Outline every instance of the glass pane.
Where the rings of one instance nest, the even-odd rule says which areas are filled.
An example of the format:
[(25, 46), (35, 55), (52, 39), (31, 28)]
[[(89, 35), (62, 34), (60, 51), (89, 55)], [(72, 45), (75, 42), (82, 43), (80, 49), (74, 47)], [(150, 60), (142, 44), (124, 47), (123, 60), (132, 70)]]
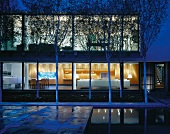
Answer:
[(72, 63), (59, 63), (58, 68), (58, 78), (59, 90), (72, 90), (72, 80), (73, 82), (72, 77)]
[[(139, 90), (139, 64), (137, 63), (124, 63), (124, 90)], [(130, 81), (130, 85), (126, 86), (126, 81)]]
[(3, 63), (3, 87), (4, 91), (6, 89), (21, 90), (22, 86), (22, 63)]
[[(54, 63), (39, 63), (39, 70), (38, 74), (39, 86), (40, 89), (51, 90), (56, 90), (56, 64)], [(70, 63), (59, 63), (58, 66), (58, 86), (59, 90), (71, 90), (72, 88), (72, 64)], [(36, 63), (25, 63), (25, 80), (26, 84), (25, 85), (25, 89), (36, 89), (37, 70)]]
[(25, 63), (25, 89), (36, 89), (37, 74), (37, 63)]
[[(75, 89), (81, 89), (79, 90), (84, 89), (89, 89), (89, 81), (90, 75), (89, 74), (90, 64), (88, 63), (76, 63), (76, 67), (75, 65), (76, 69), (76, 82), (77, 88)], [(92, 74), (91, 74), (92, 76), (94, 75)]]
[(55, 42), (55, 37), (57, 30), (58, 25), (59, 25), (58, 34), (57, 39), (58, 37), (58, 45), (60, 49), (60, 50), (71, 49), (72, 49), (72, 45), (71, 41), (72, 37), (72, 17), (68, 15), (63, 15), (59, 16), (55, 15), (42, 15), (32, 16), (29, 15), (25, 17), (25, 28), (26, 26), (25, 35), (26, 35), (25, 39), (26, 43), (25, 41), (26, 47), (25, 45), (25, 50), (30, 50), (32, 45), (40, 45), (39, 48), (42, 49), (44, 48), (45, 50), (50, 45), (52, 50), (53, 49), (55, 48), (52, 46)]
[(164, 79), (164, 71), (165, 67), (164, 69), (164, 64), (155, 64), (155, 87), (158, 88), (164, 88), (164, 82), (165, 84)]
[(124, 16), (123, 29), (123, 50), (126, 51), (138, 51), (139, 37), (138, 21), (138, 16), (137, 16), (127, 15), (129, 16)]
[(22, 16), (20, 15), (2, 15), (0, 19), (1, 19), (1, 26), (2, 28), (0, 33), (2, 46), (1, 45), (1, 50), (17, 50), (17, 45), (21, 45), (22, 39)]
[[(83, 51), (88, 50), (88, 45), (90, 48), (90, 50), (95, 51), (104, 51), (104, 49), (108, 50), (108, 44), (110, 40), (110, 44), (109, 45), (111, 50), (117, 50), (119, 49), (120, 41), (120, 16), (116, 15), (95, 15), (93, 16), (81, 15), (75, 17), (75, 23), (74, 21), (75, 27), (75, 40), (74, 45), (75, 43), (74, 50), (81, 50)], [(110, 32), (110, 37), (109, 35)]]

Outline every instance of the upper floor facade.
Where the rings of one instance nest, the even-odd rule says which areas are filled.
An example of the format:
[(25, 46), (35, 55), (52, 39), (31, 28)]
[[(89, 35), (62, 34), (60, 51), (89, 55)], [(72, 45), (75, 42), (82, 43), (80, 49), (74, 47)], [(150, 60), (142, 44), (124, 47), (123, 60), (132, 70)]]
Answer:
[(44, 49), (42, 48), (48, 45), (53, 45), (53, 47), (56, 43), (60, 51), (70, 50), (75, 51), (103, 51), (107, 50), (114, 51), (139, 51), (139, 22), (138, 24), (139, 19), (138, 15), (1, 15), (1, 51), (15, 51), (19, 45), (23, 47), (23, 51), (29, 51), (33, 45), (37, 45), (39, 49)]
[[(107, 51), (112, 56), (112, 60), (135, 60), (139, 61), (143, 55), (143, 51), (147, 50), (147, 46), (145, 44), (149, 45), (153, 38), (148, 38), (149, 35), (156, 36), (158, 32), (148, 30), (149, 28), (154, 29), (149, 25), (153, 20), (148, 22), (145, 20), (147, 16), (144, 13), (146, 9), (150, 8), (150, 17), (154, 19), (155, 15), (152, 9), (152, 5), (158, 3), (150, 1), (147, 3), (141, 0), (137, 2), (132, 0), (106, 1), (96, 1), (98, 0), (86, 1), (82, 0), (73, 2), (66, 0), (56, 1), (50, 2), (51, 4), (43, 2), (31, 2), (28, 0), (21, 1), (17, 4), (8, 0), (5, 4), (5, 1), (0, 11), (0, 53), (6, 56), (1, 56), (1, 60), (12, 60), (11, 58), (26, 60), (31, 60), (30, 55), (41, 61), (45, 56), (49, 61), (51, 57), (55, 61), (55, 55), (58, 54), (61, 60), (68, 61), (70, 57), (74, 57), (72, 61), (78, 60), (76, 61), (88, 60), (89, 54), (93, 61), (99, 56), (105, 57)], [(107, 58), (100, 59), (102, 61)], [(156, 34), (149, 34), (155, 32)]]

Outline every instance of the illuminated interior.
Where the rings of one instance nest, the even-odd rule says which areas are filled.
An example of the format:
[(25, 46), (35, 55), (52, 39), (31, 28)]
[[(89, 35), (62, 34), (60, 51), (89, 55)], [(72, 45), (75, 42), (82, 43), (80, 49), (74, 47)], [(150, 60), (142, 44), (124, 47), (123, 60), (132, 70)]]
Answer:
[[(87, 63), (73, 63), (75, 66), (76, 67), (72, 69), (72, 63), (59, 63), (58, 68), (59, 69), (58, 74), (58, 81), (59, 85), (71, 85), (75, 83), (76, 85), (78, 80), (89, 80), (90, 77), (89, 72), (89, 64)], [(127, 63), (129, 64), (124, 64), (124, 79), (130, 81), (130, 85), (138, 85), (139, 83), (139, 68), (137, 63)], [(91, 79), (94, 80), (99, 80), (108, 79), (108, 65), (105, 63), (92, 63), (91, 66)], [(48, 78), (49, 80), (49, 84), (56, 84), (56, 81), (54, 77), (55, 75), (55, 69), (56, 67), (54, 63), (40, 63), (39, 66), (39, 74), (45, 73), (44, 74), (44, 78)], [(111, 75), (111, 79), (114, 80), (120, 80), (120, 73), (119, 64), (115, 63), (111, 63), (110, 67), (111, 67), (110, 73)], [(36, 78), (36, 64), (31, 64), (30, 62), (29, 67), (29, 78), (32, 79)], [(51, 72), (54, 75), (51, 77), (47, 77)], [(82, 89), (78, 87), (77, 87), (76, 89)], [(131, 77), (128, 77), (130, 73)], [(73, 78), (72, 76), (73, 74)]]
[[(91, 77), (90, 74), (90, 69), (89, 71), (90, 66), (89, 63), (59, 63), (58, 66), (58, 81), (59, 87), (65, 86), (66, 88), (64, 89), (68, 89), (78, 90), (85, 89), (89, 88), (89, 82), (90, 76), (91, 78), (92, 84), (92, 89), (104, 89), (108, 88), (108, 64), (106, 63), (91, 63)], [(48, 85), (51, 85), (43, 89), (55, 89), (56, 81), (56, 64), (54, 63), (39, 63), (38, 74), (37, 72), (37, 64), (35, 63), (24, 63), (24, 89), (36, 89), (36, 86), (31, 87), (32, 81), (32, 80), (36, 80), (38, 75), (38, 79), (40, 83), (44, 80), (48, 80)], [(124, 85), (125, 89), (131, 89), (134, 85), (139, 86), (139, 64), (137, 63), (124, 63)], [(3, 75), (4, 83), (4, 87), (6, 82), (5, 80), (8, 76), (9, 78), (14, 80), (14, 77), (18, 77), (16, 83), (15, 81), (13, 86), (17, 84), (22, 84), (22, 64), (20, 63), (4, 63), (4, 71), (3, 69), (4, 77)], [(119, 64), (117, 63), (111, 63), (110, 66), (110, 73), (113, 89), (118, 89), (120, 84), (119, 85), (120, 79), (120, 71)], [(117, 83), (116, 85), (113, 83)]]

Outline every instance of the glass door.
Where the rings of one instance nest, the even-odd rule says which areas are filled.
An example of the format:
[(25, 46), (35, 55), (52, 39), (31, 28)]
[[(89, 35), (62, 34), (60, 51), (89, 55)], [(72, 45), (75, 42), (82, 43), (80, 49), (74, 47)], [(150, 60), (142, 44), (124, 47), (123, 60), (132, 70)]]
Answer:
[(155, 64), (155, 88), (164, 88), (164, 79), (165, 81), (164, 77), (165, 79), (164, 75), (165, 69), (164, 71), (165, 67), (164, 64)]

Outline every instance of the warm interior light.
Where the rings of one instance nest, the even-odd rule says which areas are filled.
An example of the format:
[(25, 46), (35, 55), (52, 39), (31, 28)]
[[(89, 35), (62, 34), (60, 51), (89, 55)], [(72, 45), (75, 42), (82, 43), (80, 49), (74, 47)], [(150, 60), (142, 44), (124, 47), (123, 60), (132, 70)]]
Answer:
[(76, 74), (76, 78), (79, 78), (79, 76), (80, 75)]
[(132, 78), (132, 74), (128, 74), (128, 77), (126, 78)]

